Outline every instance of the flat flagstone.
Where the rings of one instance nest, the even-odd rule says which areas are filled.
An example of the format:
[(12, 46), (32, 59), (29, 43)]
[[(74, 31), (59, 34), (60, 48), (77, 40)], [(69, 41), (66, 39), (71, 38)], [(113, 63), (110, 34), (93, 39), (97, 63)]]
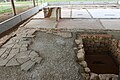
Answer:
[(95, 18), (120, 18), (120, 9), (88, 9), (88, 10), (94, 19)]
[(62, 19), (58, 24), (58, 26), (56, 27), (61, 28), (66, 28), (71, 29), (75, 28), (84, 29), (104, 29), (104, 27), (103, 27), (98, 19), (69, 19), (71, 20), (66, 19)]
[(71, 18), (71, 9), (61, 9), (61, 18)]
[(102, 19), (100, 20), (103, 25), (105, 28), (105, 29), (116, 30), (120, 30), (120, 19)]
[(58, 23), (54, 20), (48, 20), (50, 19), (46, 20), (32, 20), (28, 23), (24, 26), (26, 27), (29, 28), (55, 28), (57, 24)]
[(79, 9), (81, 10), (76, 9), (72, 9), (72, 18), (91, 18), (91, 17), (87, 11), (86, 9)]

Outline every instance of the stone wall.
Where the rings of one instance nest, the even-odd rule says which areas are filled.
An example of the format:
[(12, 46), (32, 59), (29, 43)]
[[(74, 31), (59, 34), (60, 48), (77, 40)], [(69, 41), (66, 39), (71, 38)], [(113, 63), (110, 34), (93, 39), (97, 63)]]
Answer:
[[(104, 80), (108, 79), (108, 80), (112, 79), (117, 80), (118, 76), (119, 75), (117, 75), (119, 70), (118, 69), (118, 63), (115, 62), (117, 61), (113, 59), (116, 52), (116, 56), (118, 55), (117, 52), (118, 54), (118, 49), (115, 47), (118, 47), (118, 42), (120, 41), (113, 39), (112, 40), (112, 35), (104, 34), (80, 34), (78, 35), (77, 36), (77, 40), (75, 40), (75, 41), (77, 45), (77, 50), (79, 50), (75, 52), (77, 52), (78, 61), (80, 62), (78, 62), (82, 67), (83, 65), (83, 67), (85, 71), (85, 72), (81, 74), (83, 74), (83, 78), (86, 80)], [(117, 64), (117, 68), (116, 66)], [(99, 69), (96, 69), (97, 68)]]

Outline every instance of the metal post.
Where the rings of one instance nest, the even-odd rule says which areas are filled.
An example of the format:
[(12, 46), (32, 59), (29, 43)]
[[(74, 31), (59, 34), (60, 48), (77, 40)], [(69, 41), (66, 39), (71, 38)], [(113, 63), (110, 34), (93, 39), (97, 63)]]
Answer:
[(14, 3), (14, 0), (11, 0), (11, 1), (13, 12), (14, 17), (16, 15), (16, 11)]
[(33, 0), (33, 2), (34, 8), (36, 5), (35, 4), (35, 0)]

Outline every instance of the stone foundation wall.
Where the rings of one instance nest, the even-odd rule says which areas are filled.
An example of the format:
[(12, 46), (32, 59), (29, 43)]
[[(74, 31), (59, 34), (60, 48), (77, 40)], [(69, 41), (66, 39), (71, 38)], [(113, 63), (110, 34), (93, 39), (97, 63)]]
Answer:
[[(105, 58), (105, 62), (107, 58), (108, 57), (104, 56), (104, 55), (108, 55), (111, 56), (109, 55), (114, 56), (110, 54), (112, 54), (116, 53), (116, 57), (118, 54), (117, 54), (118, 52), (116, 47), (118, 46), (118, 41), (115, 40), (115, 42), (113, 38), (112, 40), (112, 36), (107, 34), (81, 34), (78, 36), (77, 34), (77, 40), (75, 40), (76, 45), (77, 43), (77, 48), (73, 48), (76, 50), (78, 59), (78, 63), (83, 67), (84, 71), (84, 73), (82, 73), (84, 79), (87, 80), (116, 80), (118, 79), (118, 75), (114, 74), (106, 73), (102, 74), (93, 72), (89, 66), (89, 64), (86, 59), (86, 55), (87, 57), (92, 55), (93, 56), (99, 56), (103, 55), (103, 57), (99, 60), (103, 60), (104, 62), (103, 58)], [(112, 64), (110, 60), (108, 60), (108, 63)], [(107, 72), (107, 68), (106, 67), (102, 67), (106, 69)], [(94, 68), (96, 67), (94, 66), (93, 66)], [(115, 67), (111, 68), (114, 69), (114, 68)], [(118, 69), (115, 70), (118, 71)], [(106, 65), (109, 66), (111, 65)], [(95, 58), (94, 60), (96, 60)]]

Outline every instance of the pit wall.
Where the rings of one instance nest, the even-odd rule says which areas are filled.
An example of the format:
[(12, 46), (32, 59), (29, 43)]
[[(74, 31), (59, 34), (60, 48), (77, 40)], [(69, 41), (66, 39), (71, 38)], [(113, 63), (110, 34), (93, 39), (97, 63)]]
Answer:
[[(118, 75), (114, 74), (97, 74), (92, 72), (88, 66), (88, 64), (85, 59), (86, 51), (88, 51), (89, 51), (89, 48), (92, 49), (93, 49), (93, 52), (90, 52), (94, 54), (94, 48), (95, 50), (96, 48), (98, 52), (101, 52), (101, 48), (104, 54), (104, 52), (112, 51), (115, 56), (114, 52), (115, 53), (116, 53), (117, 56), (116, 48), (117, 50), (116, 46), (118, 42), (118, 40), (116, 40), (112, 39), (112, 36), (110, 35), (104, 35), (98, 34), (94, 36), (94, 34), (91, 36), (84, 34), (82, 35), (77, 36), (77, 40), (76, 38), (75, 42), (77, 46), (77, 47), (74, 48), (74, 49), (77, 54), (78, 62), (83, 68), (84, 69), (84, 73), (82, 73), (84, 80), (107, 80), (105, 79), (110, 80), (110, 79), (112, 80), (116, 80), (118, 79)], [(98, 44), (95, 46), (87, 48), (85, 51), (85, 49), (83, 43), (83, 41), (86, 39), (91, 39), (91, 40), (93, 39), (95, 43), (88, 42), (87, 44), (88, 46), (92, 44), (93, 45), (97, 43)], [(98, 48), (97, 45), (102, 47), (100, 47)], [(103, 49), (104, 47), (104, 51)], [(111, 46), (108, 46), (109, 45)]]
[(32, 16), (38, 12), (40, 11), (38, 10), (42, 10), (44, 6), (45, 7), (49, 4), (45, 3), (44, 3), (40, 6), (38, 6), (28, 10), (13, 17), (5, 21), (0, 23), (0, 34), (10, 29), (24, 21)]

